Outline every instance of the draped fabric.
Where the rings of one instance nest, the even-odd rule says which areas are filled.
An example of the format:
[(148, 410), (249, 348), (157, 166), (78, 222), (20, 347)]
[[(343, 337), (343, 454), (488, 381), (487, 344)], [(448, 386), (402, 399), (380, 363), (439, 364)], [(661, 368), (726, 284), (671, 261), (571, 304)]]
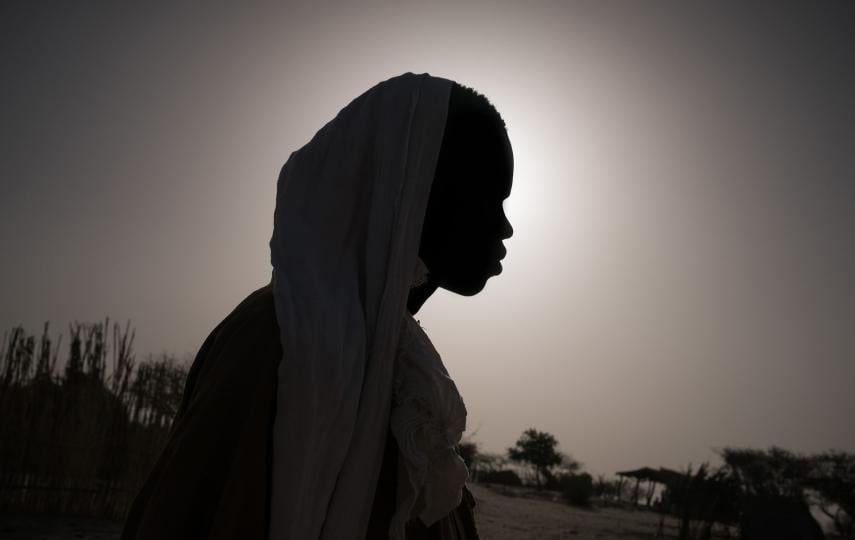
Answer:
[[(353, 100), (286, 161), (278, 181), (273, 235), (270, 242), (275, 309), (282, 347), (273, 430), (272, 492), (269, 539), (278, 540), (303, 538), (344, 539), (364, 537), (379, 474), (395, 396), (396, 366), (415, 366), (399, 363), (403, 335), (412, 359), (426, 358), (430, 367), (421, 381), (439, 381), (440, 392), (426, 394), (429, 403), (454, 403), (445, 414), (431, 415), (433, 427), (443, 417), (452, 425), (429, 436), (421, 429), (421, 448), (434, 447), (425, 463), (453, 474), (448, 482), (430, 482), (429, 468), (411, 466), (419, 452), (402, 451), (405, 484), (400, 502), (405, 514), (413, 510), (428, 526), (448, 504), (449, 494), (457, 505), (466, 471), (439, 447), (458, 436), (463, 428), (452, 420), (466, 412), (426, 335), (420, 332), (405, 308), (409, 289), (416, 278), (422, 225), (444, 131), (452, 81), (424, 74), (407, 73), (382, 81)], [(414, 387), (401, 383), (402, 393)]]
[[(173, 422), (170, 435), (153, 469), (135, 498), (122, 531), (122, 540), (265, 540), (268, 536), (273, 421), (275, 415), (277, 372), (282, 353), (271, 284), (251, 293), (213, 329), (196, 355), (186, 381), (181, 405)], [(367, 533), (358, 540), (383, 540), (387, 538), (400, 495), (398, 469), (401, 465), (399, 446), (390, 428)], [(418, 519), (411, 521), (406, 530), (407, 540), (478, 540), (474, 514), (475, 500), (464, 484), (462, 501), (457, 508), (429, 527)]]
[(465, 429), (467, 411), (461, 396), (427, 335), (418, 322), (408, 315), (404, 322), (396, 364), (391, 421), (391, 430), (399, 448), (397, 500), (396, 512), (391, 523), (390, 538), (397, 540), (406, 538), (406, 526), (415, 513), (424, 525), (431, 525), (454, 510), (461, 503), (463, 484), (469, 477), (467, 468), (455, 448)]

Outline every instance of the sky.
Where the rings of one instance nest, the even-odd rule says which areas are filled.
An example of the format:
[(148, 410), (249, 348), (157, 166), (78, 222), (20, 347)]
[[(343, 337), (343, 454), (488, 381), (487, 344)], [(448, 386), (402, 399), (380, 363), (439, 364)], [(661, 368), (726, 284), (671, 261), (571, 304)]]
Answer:
[(515, 157), (514, 188), (504, 207), (514, 228), (503, 270), (474, 298), (439, 291), (417, 315), (456, 382), (468, 409), (467, 434), (487, 451), (502, 452), (528, 427), (552, 432), (564, 450), (595, 474), (646, 466), (683, 467), (713, 459), (722, 446), (783, 447), (796, 451), (855, 450), (855, 41), (855, 10), (847, 2), (782, 6), (775, 3), (571, 2), (274, 3), (203, 10), (186, 6), (3, 3), (0, 12), (0, 329), (22, 324), (35, 333), (50, 319), (53, 333), (66, 333), (71, 321), (131, 320), (138, 357), (165, 352), (190, 359), (207, 335), (245, 296), (270, 280), (269, 249), (277, 174), (285, 160), (352, 99), (381, 80), (409, 71), (450, 78), (485, 93), (505, 118)]

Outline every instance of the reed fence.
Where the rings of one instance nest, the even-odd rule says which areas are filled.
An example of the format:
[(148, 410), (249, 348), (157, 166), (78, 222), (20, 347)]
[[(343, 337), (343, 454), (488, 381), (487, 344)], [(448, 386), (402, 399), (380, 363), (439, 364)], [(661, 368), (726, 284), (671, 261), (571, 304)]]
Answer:
[(172, 419), (180, 403), (186, 372), (186, 368), (169, 355), (151, 356), (137, 363), (133, 349), (134, 332), (128, 323), (123, 327), (108, 320), (90, 324), (70, 324), (66, 359), (58, 362), (62, 336), (52, 339), (46, 322), (41, 336), (30, 335), (21, 326), (4, 333), (0, 354), (0, 513), (44, 512), (83, 515), (122, 519), (166, 441)]

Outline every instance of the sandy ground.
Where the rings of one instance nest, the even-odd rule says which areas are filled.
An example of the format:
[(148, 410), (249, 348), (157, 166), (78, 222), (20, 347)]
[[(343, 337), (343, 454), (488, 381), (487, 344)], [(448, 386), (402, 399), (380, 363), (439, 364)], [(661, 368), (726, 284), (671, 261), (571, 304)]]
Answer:
[(485, 540), (550, 539), (573, 539), (578, 540), (601, 539), (644, 539), (653, 538), (659, 521), (658, 515), (651, 512), (624, 510), (612, 508), (594, 508), (589, 510), (572, 507), (558, 500), (548, 500), (558, 494), (548, 494), (546, 499), (529, 489), (512, 489), (479, 485), (469, 486), (476, 500), (476, 521), (481, 535)]
[[(476, 500), (476, 520), (483, 540), (556, 539), (653, 539), (659, 517), (650, 512), (600, 508), (588, 510), (571, 507), (559, 501), (549, 500), (555, 494), (539, 494), (530, 489), (512, 489), (474, 484), (469, 486)], [(122, 524), (111, 521), (83, 518), (47, 516), (0, 516), (0, 540), (69, 540), (73, 539), (118, 540)]]

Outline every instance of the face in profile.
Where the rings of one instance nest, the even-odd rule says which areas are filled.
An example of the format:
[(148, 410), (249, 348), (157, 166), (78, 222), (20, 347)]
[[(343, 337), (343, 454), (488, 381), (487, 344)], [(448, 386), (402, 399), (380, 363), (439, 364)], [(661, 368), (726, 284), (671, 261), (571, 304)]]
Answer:
[(462, 295), (471, 296), (481, 291), (490, 277), (502, 273), (501, 260), (507, 253), (502, 241), (511, 237), (513, 230), (504, 212), (503, 202), (510, 194), (513, 171), (513, 159), (511, 147), (505, 130), (487, 114), (475, 112), (458, 116), (449, 122), (445, 132), (426, 213), (419, 255), (427, 266), (433, 281), (443, 288)]

